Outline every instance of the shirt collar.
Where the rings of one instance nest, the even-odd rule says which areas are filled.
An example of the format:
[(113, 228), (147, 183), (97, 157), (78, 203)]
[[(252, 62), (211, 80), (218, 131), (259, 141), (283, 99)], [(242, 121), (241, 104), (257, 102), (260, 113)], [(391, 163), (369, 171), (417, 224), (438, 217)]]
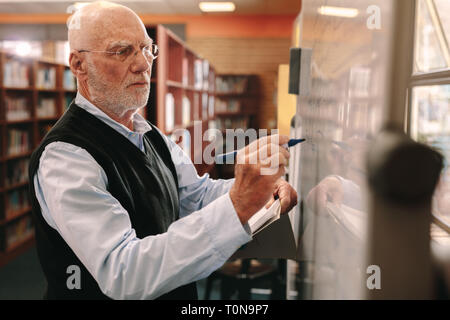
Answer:
[[(112, 119), (105, 113), (89, 101), (78, 91), (75, 100), (75, 104), (96, 117), (101, 120), (120, 133), (126, 136), (133, 132), (125, 126)], [(133, 125), (135, 132), (142, 135), (151, 130), (153, 130), (149, 124), (140, 114), (136, 112), (133, 116)]]

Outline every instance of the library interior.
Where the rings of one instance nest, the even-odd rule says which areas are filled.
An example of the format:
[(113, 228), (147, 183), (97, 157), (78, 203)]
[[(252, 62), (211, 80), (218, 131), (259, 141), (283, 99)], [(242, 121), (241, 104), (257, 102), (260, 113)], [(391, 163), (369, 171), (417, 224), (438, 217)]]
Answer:
[[(450, 4), (448, 0), (235, 0), (231, 1), (171, 0), (71, 1), (65, 0), (0, 1), (0, 300), (85, 299), (153, 299), (162, 298), (217, 300), (450, 299), (450, 129)], [(264, 165), (272, 166), (272, 153), (282, 158), (272, 173), (263, 174)], [(242, 149), (256, 156), (255, 164), (241, 163)], [(217, 157), (228, 152), (233, 155), (230, 161)], [(143, 95), (145, 103), (129, 105)]]

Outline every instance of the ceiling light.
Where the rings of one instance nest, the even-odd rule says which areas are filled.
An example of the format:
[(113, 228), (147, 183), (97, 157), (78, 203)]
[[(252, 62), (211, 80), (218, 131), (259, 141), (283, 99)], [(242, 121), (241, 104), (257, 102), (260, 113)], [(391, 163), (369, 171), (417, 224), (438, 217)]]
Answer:
[(318, 13), (323, 15), (334, 16), (350, 18), (356, 17), (359, 13), (359, 9), (349, 8), (338, 7), (326, 6), (322, 6), (318, 9)]
[(74, 9), (77, 10), (78, 10), (87, 5), (91, 3), (87, 2), (75, 2), (73, 5)]
[(199, 5), (201, 11), (206, 12), (230, 12), (235, 11), (235, 4), (232, 2), (200, 2)]
[(16, 54), (22, 56), (29, 56), (31, 53), (32, 49), (30, 43), (21, 41), (20, 43), (19, 41), (16, 47)]

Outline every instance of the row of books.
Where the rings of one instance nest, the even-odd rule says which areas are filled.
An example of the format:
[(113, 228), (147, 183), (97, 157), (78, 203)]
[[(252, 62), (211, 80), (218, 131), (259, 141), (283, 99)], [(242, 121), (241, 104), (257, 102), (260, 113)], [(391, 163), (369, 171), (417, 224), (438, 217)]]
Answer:
[(71, 90), (75, 91), (76, 89), (76, 79), (73, 74), (71, 70), (64, 70), (63, 79), (63, 88), (67, 90)]
[[(30, 87), (30, 66), (20, 61), (11, 60), (5, 62), (3, 68), (3, 85), (6, 87), (14, 87), (25, 88)], [(42, 67), (37, 70), (36, 77), (36, 88), (43, 89), (56, 89), (56, 67)], [(76, 91), (76, 79), (71, 71), (72, 70), (64, 70), (63, 77), (63, 88), (67, 90)]]
[(216, 100), (215, 110), (217, 113), (224, 112), (239, 112), (241, 109), (241, 101), (237, 100), (233, 100), (233, 99), (225, 101), (223, 100), (217, 99), (219, 100)]
[(220, 93), (243, 93), (246, 91), (248, 83), (248, 77), (242, 76), (235, 76), (231, 77), (217, 77), (216, 80), (216, 91)]
[(25, 187), (26, 188), (20, 188), (20, 189), (9, 192), (8, 193), (6, 197), (7, 205), (5, 212), (6, 210), (6, 218), (10, 217), (11, 216), (15, 213), (21, 210), (26, 209), (30, 207), (30, 201), (28, 191), (29, 190)]
[[(194, 63), (194, 88), (198, 90), (211, 90), (214, 88), (210, 88), (209, 79), (210, 70), (209, 69), (209, 62), (206, 60), (196, 60)], [(184, 79), (186, 79), (185, 76)]]
[(55, 89), (56, 87), (56, 68), (54, 67), (42, 67), (37, 70), (36, 79), (36, 87), (40, 89)]
[(34, 229), (32, 220), (31, 216), (26, 216), (19, 219), (8, 225), (5, 230), (5, 250), (23, 241), (29, 237), (34, 234)]
[(18, 184), (26, 182), (28, 179), (28, 173), (29, 159), (20, 159), (20, 160), (9, 163), (6, 169), (5, 186), (7, 187)]
[(29, 131), (20, 129), (10, 129), (7, 134), (7, 143), (8, 141), (7, 150), (7, 154), (10, 155), (14, 155), (24, 153), (29, 151), (31, 146), (30, 136)]
[(215, 120), (216, 122), (216, 127), (218, 130), (233, 129), (240, 129), (247, 130), (249, 125), (249, 121), (248, 117), (239, 117), (235, 118), (220, 118)]
[(4, 86), (9, 87), (30, 87), (29, 69), (28, 65), (16, 60), (12, 60), (10, 61), (6, 61), (3, 66), (3, 82)]
[[(198, 117), (194, 116), (192, 120), (192, 110), (194, 115), (198, 114), (199, 100), (198, 94), (194, 94), (193, 103), (191, 101), (187, 96), (183, 96), (181, 100), (181, 124), (185, 126), (189, 124)], [(172, 131), (176, 125), (175, 120), (175, 110), (177, 110), (177, 106), (175, 104), (175, 96), (170, 92), (166, 94), (165, 105), (165, 127), (166, 131)], [(202, 106), (201, 115), (202, 119), (206, 119), (214, 115), (214, 105), (215, 101), (214, 96), (203, 93), (201, 96), (201, 108)]]
[(56, 116), (56, 102), (55, 98), (40, 97), (38, 102), (37, 111), (37, 117), (41, 118), (48, 117), (52, 117)]
[(5, 112), (6, 120), (11, 121), (15, 121), (27, 119), (31, 118), (31, 114), (29, 106), (28, 99), (24, 97), (17, 98), (9, 97), (5, 97)]

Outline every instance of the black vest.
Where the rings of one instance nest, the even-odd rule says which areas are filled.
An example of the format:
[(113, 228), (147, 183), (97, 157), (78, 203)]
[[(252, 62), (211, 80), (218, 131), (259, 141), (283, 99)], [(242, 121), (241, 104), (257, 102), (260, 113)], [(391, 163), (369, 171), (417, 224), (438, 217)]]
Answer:
[[(56, 230), (50, 227), (43, 218), (35, 193), (33, 178), (38, 169), (41, 155), (47, 145), (56, 141), (66, 142), (85, 149), (105, 171), (108, 181), (108, 190), (127, 211), (138, 238), (165, 233), (170, 224), (179, 218), (179, 206), (177, 174), (168, 148), (160, 133), (154, 127), (144, 135), (145, 154), (121, 134), (83, 109), (72, 103), (69, 109), (44, 138), (40, 145), (32, 154), (29, 167), (30, 187), (30, 194), (36, 234), (36, 242), (39, 259), (48, 283), (46, 298), (51, 299), (109, 299), (101, 291), (97, 283)], [(196, 284), (192, 283), (176, 289), (160, 297), (162, 299), (197, 299)], [(81, 273), (81, 289), (68, 289), (66, 283), (69, 276), (66, 269), (72, 265), (80, 266)]]

